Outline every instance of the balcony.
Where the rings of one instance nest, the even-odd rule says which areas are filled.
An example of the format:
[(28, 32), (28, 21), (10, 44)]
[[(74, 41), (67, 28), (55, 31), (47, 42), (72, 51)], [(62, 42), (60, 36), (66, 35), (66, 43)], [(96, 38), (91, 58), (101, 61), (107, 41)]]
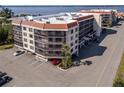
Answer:
[(62, 55), (63, 54), (59, 51), (49, 51), (41, 49), (36, 48), (35, 51), (36, 49), (36, 53), (46, 56), (55, 57), (61, 57)]
[(13, 26), (13, 30), (17, 31), (21, 31), (21, 27), (19, 26)]

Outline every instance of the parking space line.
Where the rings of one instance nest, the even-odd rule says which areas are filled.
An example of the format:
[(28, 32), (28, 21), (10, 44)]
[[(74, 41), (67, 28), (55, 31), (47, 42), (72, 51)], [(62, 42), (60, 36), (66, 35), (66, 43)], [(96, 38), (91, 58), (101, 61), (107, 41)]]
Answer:
[(41, 67), (45, 62), (42, 63), (37, 66), (37, 69)]
[(35, 62), (36, 61), (32, 61), (32, 60), (26, 63), (30, 64), (34, 64)]
[(39, 64), (43, 64), (41, 62), (37, 62), (35, 65), (35, 67), (41, 65)]

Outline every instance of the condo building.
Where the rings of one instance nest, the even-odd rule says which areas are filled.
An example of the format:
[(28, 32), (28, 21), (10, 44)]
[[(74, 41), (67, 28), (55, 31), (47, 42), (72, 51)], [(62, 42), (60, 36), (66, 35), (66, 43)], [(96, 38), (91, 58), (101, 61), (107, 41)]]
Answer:
[(12, 22), (13, 28), (14, 42), (15, 46), (19, 47), (20, 48), (31, 52), (35, 54), (36, 54), (36, 56), (41, 58), (42, 60), (47, 61), (53, 59), (59, 59), (63, 58), (62, 53), (62, 44), (65, 43), (70, 47), (70, 50), (72, 55), (74, 54), (79, 55), (79, 49), (83, 46), (85, 45), (91, 40), (97, 36), (97, 31), (95, 27), (94, 26), (95, 22), (94, 21), (94, 16), (90, 14), (86, 14), (74, 12), (70, 13), (66, 12), (68, 13), (60, 13), (52, 15), (48, 15), (35, 17), (28, 16), (24, 18), (15, 18)]
[(100, 36), (101, 33), (104, 28), (110, 27), (115, 23), (117, 22), (117, 17), (116, 16), (117, 10), (107, 9), (108, 10), (102, 9), (94, 9), (90, 10), (81, 10), (80, 12), (84, 14), (90, 14), (94, 16), (95, 20), (94, 28), (95, 27), (97, 31), (97, 36)]

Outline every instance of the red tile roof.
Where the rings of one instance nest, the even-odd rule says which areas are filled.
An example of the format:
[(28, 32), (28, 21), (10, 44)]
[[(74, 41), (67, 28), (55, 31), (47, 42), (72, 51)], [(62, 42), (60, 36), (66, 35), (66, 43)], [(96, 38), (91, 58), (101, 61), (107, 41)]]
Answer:
[(43, 29), (68, 29), (77, 25), (79, 24), (76, 22), (74, 22), (66, 24), (50, 24), (44, 23), (40, 23), (33, 21), (23, 20), (21, 23), (21, 20), (15, 20), (11, 22), (14, 24), (20, 24), (24, 25), (31, 26)]
[(75, 20), (80, 21), (85, 19), (92, 18), (94, 16), (92, 15), (87, 15), (89, 16), (78, 17), (80, 18), (75, 18)]
[(88, 11), (82, 10), (79, 12), (84, 13), (92, 13), (105, 14), (112, 14), (112, 12), (102, 11)]
[(39, 23), (34, 21), (23, 20), (22, 25), (26, 25), (35, 27), (39, 28), (43, 28), (44, 26), (44, 24), (43, 23)]
[(70, 28), (78, 25), (78, 21), (80, 21), (86, 19), (91, 18), (94, 16), (92, 15), (88, 15), (86, 16), (75, 18), (74, 19), (74, 20), (78, 20), (77, 21), (69, 23), (61, 24), (45, 23), (41, 23), (34, 21), (25, 20), (17, 19), (12, 20), (13, 25), (14, 24), (18, 24), (30, 26), (35, 27), (42, 29), (69, 29)]

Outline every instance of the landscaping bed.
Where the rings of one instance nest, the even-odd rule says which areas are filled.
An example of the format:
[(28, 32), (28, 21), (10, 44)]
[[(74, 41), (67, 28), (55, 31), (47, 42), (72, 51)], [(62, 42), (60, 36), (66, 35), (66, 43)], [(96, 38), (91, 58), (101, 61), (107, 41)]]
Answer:
[(116, 72), (116, 76), (115, 79), (113, 83), (113, 87), (124, 87), (124, 52), (119, 66), (117, 73)]
[(13, 48), (13, 44), (3, 44), (5, 45), (0, 45), (0, 50), (8, 49)]

